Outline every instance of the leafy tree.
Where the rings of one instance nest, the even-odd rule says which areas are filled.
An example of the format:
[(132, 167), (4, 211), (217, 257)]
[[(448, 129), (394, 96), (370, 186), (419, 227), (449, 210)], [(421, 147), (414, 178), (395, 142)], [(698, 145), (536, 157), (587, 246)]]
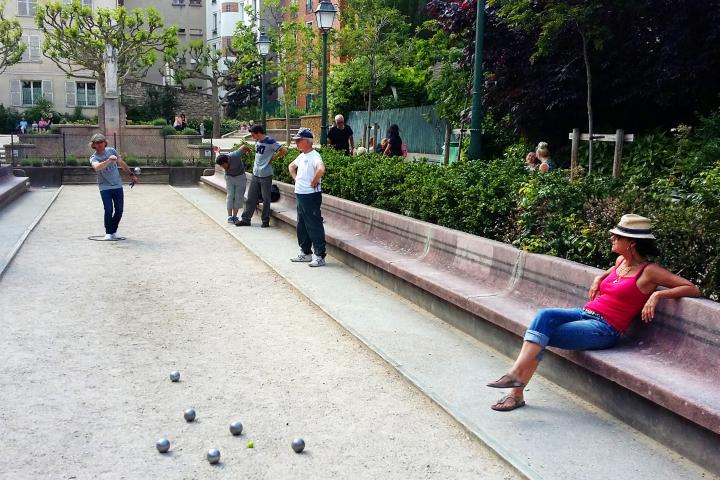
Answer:
[(4, 72), (8, 66), (18, 63), (21, 59), (23, 54), (27, 48), (25, 44), (21, 43), (22, 31), (21, 25), (17, 20), (11, 19), (5, 19), (3, 14), (4, 4), (0, 3), (0, 75)]
[(176, 25), (165, 29), (161, 16), (155, 8), (126, 10), (123, 6), (112, 9), (86, 7), (76, 0), (71, 3), (52, 2), (45, 4), (38, 4), (36, 18), (37, 27), (44, 33), (43, 53), (68, 75), (78, 78), (85, 78), (97, 80), (104, 90), (105, 82), (105, 62), (107, 49), (111, 46), (116, 58), (118, 87), (127, 78), (142, 78), (150, 67), (155, 64), (158, 54), (174, 50), (178, 43)]
[(395, 9), (383, 6), (380, 0), (350, 0), (346, 9), (341, 12), (341, 29), (339, 35), (339, 55), (351, 57), (356, 66), (356, 81), (366, 93), (366, 106), (368, 113), (368, 123), (371, 124), (373, 101), (373, 95), (388, 79), (406, 57), (407, 53), (405, 48), (409, 26), (405, 18)]
[(308, 63), (317, 64), (322, 57), (316, 37), (298, 14), (298, 5), (295, 1), (285, 7), (280, 0), (265, 0), (259, 17), (267, 20), (269, 25), (266, 32), (272, 42), (271, 51), (274, 56), (274, 61), (269, 69), (273, 76), (273, 83), (282, 90), (283, 99), (282, 103), (286, 121), (286, 141), (290, 143), (291, 134), (289, 125), (290, 111), (290, 106), (296, 103), (301, 85), (311, 85), (313, 80), (306, 75), (306, 67)]

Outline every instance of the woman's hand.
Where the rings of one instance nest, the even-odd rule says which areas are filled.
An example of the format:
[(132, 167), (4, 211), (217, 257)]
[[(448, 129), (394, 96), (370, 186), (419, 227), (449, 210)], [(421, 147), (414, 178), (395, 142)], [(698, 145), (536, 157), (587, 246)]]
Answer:
[(595, 278), (588, 292), (588, 297), (590, 300), (594, 300), (597, 296), (599, 292), (599, 288), (601, 281), (601, 277), (595, 277)]
[(647, 323), (653, 320), (655, 312), (655, 309), (659, 299), (658, 292), (654, 292), (649, 298), (643, 308), (641, 314), (641, 320)]

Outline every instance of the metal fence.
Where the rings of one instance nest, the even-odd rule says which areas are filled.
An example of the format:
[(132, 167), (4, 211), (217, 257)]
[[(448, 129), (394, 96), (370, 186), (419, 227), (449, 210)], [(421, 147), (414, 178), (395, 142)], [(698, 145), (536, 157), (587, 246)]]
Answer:
[[(213, 146), (211, 138), (209, 144), (198, 145), (196, 149), (188, 150), (188, 144), (174, 141), (172, 136), (145, 135), (133, 134), (118, 138), (117, 134), (108, 138), (108, 146), (116, 149), (129, 166), (211, 166), (213, 162), (210, 152)], [(23, 143), (15, 133), (9, 136), (9, 141), (4, 149), (4, 162), (16, 166), (82, 166), (89, 165), (89, 159), (93, 152), (89, 146), (87, 137), (63, 134), (53, 135), (38, 134), (35, 139), (33, 134), (23, 136)], [(142, 154), (135, 153), (142, 150)]]
[(358, 145), (361, 139), (370, 138), (374, 139), (376, 145), (386, 134), (388, 128), (393, 124), (398, 124), (400, 131), (400, 135), (409, 152), (438, 155), (442, 153), (445, 131), (447, 123), (438, 117), (434, 107), (430, 106), (372, 111), (371, 121), (369, 125), (367, 111), (353, 111), (348, 115), (347, 122), (353, 129), (355, 133), (355, 140)]

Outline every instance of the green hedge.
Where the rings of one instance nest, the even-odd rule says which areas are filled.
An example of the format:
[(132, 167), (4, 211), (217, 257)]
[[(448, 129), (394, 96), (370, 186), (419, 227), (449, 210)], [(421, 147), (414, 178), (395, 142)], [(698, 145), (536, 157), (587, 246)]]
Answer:
[[(560, 170), (545, 174), (527, 171), (513, 148), (508, 158), (480, 162), (460, 161), (448, 167), (369, 154), (348, 158), (330, 149), (321, 152), (327, 171), (323, 184), (326, 193), (448, 227), (508, 243), (527, 251), (552, 255), (606, 269), (614, 259), (610, 249), (609, 231), (624, 213), (635, 213), (652, 218), (661, 254), (658, 261), (671, 270), (700, 285), (704, 295), (715, 300), (720, 299), (720, 144), (720, 127), (716, 132), (705, 122), (697, 131), (678, 138), (662, 136), (654, 141), (640, 139), (647, 150), (636, 149), (626, 162), (627, 177), (616, 179), (600, 174), (570, 182), (568, 171)], [(287, 166), (298, 154), (293, 150), (275, 166), (276, 180), (291, 183)], [(658, 152), (665, 162), (661, 168), (656, 167), (656, 157), (648, 154), (648, 150)], [(247, 159), (251, 169), (252, 158)]]

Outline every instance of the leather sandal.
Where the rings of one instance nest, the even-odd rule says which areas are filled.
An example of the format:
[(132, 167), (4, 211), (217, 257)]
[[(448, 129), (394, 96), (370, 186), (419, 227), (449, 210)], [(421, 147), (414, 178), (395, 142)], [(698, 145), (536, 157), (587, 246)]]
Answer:
[(505, 374), (497, 380), (493, 382), (487, 384), (488, 387), (497, 388), (522, 388), (527, 385), (509, 374)]
[(491, 405), (491, 409), (498, 411), (511, 411), (521, 407), (525, 406), (525, 401), (519, 397), (509, 394), (504, 396), (499, 400), (495, 404)]

